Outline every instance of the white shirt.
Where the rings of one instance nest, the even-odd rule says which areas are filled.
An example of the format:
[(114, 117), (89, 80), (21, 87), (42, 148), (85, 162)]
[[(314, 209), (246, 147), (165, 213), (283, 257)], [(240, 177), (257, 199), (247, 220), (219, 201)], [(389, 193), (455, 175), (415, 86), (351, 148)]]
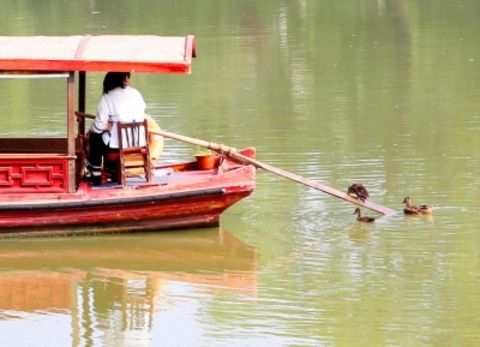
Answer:
[[(105, 144), (112, 148), (119, 148), (118, 137), (118, 130), (115, 122), (142, 122), (145, 118), (145, 113), (146, 105), (140, 93), (132, 87), (127, 86), (124, 88), (118, 87), (110, 91), (102, 96), (97, 107), (96, 117), (90, 129), (92, 131), (98, 133), (103, 133), (102, 137)], [(113, 124), (109, 131), (104, 132), (109, 122), (112, 122)]]

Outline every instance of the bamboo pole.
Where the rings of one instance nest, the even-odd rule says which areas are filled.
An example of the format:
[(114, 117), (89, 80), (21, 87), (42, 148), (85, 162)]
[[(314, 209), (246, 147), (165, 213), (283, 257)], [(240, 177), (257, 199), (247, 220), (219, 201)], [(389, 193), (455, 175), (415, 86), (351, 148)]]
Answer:
[(351, 196), (339, 190), (309, 179), (273, 166), (243, 155), (237, 152), (235, 148), (181, 135), (168, 132), (161, 130), (150, 130), (151, 133), (209, 149), (226, 156), (237, 162), (244, 164), (250, 164), (256, 167), (302, 184), (313, 188), (333, 196), (374, 211), (386, 215), (393, 215), (396, 211), (387, 207), (380, 205), (369, 200), (362, 201)]

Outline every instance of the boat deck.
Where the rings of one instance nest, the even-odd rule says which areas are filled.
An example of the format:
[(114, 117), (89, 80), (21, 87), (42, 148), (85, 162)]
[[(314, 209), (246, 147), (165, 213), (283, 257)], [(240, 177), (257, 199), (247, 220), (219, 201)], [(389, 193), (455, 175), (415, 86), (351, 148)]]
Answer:
[[(164, 171), (153, 175), (152, 182), (146, 182), (145, 178), (140, 176), (133, 176), (127, 178), (127, 187), (132, 187), (154, 185), (166, 185), (175, 183), (179, 183), (190, 182), (193, 178), (196, 182), (198, 180), (207, 179), (211, 177), (217, 173), (216, 169), (211, 170), (194, 170), (177, 172), (173, 171)], [(92, 185), (91, 188), (93, 190), (100, 190), (111, 189), (117, 187), (121, 188), (122, 186), (117, 182), (109, 182), (101, 185), (96, 186)]]

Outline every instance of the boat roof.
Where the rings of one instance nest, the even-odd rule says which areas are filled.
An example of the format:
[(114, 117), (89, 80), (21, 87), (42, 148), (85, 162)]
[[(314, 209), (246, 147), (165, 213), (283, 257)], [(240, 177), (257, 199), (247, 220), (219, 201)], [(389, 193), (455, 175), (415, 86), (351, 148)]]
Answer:
[(191, 59), (196, 56), (196, 45), (194, 35), (189, 35), (182, 37), (169, 37), (149, 35), (100, 35), (96, 36), (84, 35), (77, 36), (0, 36), (0, 71), (52, 72), (57, 71), (90, 71), (103, 72), (107, 71), (128, 72), (176, 73), (187, 74), (191, 72)]

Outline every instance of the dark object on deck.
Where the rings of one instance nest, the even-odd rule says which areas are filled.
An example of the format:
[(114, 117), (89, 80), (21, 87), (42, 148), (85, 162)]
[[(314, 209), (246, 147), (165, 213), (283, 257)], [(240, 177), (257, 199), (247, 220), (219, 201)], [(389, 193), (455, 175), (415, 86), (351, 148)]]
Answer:
[(352, 184), (348, 189), (347, 194), (350, 195), (354, 196), (362, 201), (365, 201), (369, 196), (369, 194), (365, 187), (361, 184), (354, 183), (356, 184)]
[(366, 216), (361, 216), (361, 212), (360, 208), (356, 208), (353, 214), (355, 214), (357, 215), (357, 219), (359, 222), (370, 223), (374, 222), (375, 220), (375, 218)]
[(412, 206), (410, 197), (405, 197), (403, 201), (401, 202), (405, 204), (404, 211), (405, 214), (413, 215), (424, 214), (432, 214), (432, 209), (430, 206), (426, 205), (413, 205)]

